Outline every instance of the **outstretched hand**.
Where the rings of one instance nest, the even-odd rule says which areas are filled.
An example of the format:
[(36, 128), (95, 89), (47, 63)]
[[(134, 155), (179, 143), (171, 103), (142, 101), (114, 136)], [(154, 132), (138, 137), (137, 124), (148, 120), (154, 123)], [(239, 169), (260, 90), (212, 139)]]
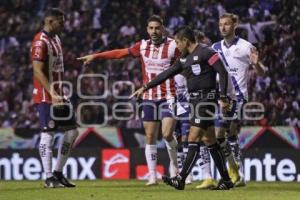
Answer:
[(140, 88), (133, 93), (130, 97), (130, 99), (134, 97), (137, 97), (135, 98), (140, 99), (145, 91), (145, 89), (146, 88), (142, 87)]
[(81, 57), (77, 58), (77, 60), (83, 61), (84, 65), (89, 64), (94, 60), (94, 56), (92, 55), (88, 55)]

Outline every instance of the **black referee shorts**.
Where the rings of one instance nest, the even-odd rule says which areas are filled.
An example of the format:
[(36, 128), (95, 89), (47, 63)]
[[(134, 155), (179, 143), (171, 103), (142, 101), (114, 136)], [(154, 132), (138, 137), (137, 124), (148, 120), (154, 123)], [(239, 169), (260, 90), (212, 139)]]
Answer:
[(214, 121), (216, 117), (215, 113), (217, 109), (218, 104), (217, 103), (216, 93), (214, 89), (210, 92), (204, 92), (190, 93), (190, 102), (192, 107), (191, 110), (191, 117), (190, 124), (191, 126), (195, 126), (206, 130), (209, 126), (214, 126)]

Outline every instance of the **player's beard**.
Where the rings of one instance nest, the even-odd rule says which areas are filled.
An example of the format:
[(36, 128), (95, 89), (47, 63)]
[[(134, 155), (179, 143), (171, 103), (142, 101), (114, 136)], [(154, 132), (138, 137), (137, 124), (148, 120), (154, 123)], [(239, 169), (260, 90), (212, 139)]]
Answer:
[(161, 43), (162, 39), (162, 37), (158, 35), (155, 35), (155, 38), (154, 35), (152, 35), (151, 38), (152, 42), (156, 45)]

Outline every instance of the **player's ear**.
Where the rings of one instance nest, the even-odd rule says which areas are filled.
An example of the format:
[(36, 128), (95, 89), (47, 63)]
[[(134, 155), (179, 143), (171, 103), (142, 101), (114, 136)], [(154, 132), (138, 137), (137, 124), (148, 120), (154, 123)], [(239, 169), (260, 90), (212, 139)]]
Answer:
[(234, 28), (235, 30), (238, 26), (238, 23), (236, 23), (238, 22), (234, 23)]

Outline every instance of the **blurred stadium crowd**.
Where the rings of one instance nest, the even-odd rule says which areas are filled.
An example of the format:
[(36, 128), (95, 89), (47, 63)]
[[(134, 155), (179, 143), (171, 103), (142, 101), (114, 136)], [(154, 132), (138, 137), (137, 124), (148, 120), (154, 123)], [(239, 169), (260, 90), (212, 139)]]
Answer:
[[(268, 69), (266, 74), (262, 77), (258, 77), (252, 69), (249, 73), (249, 81), (250, 101), (262, 102), (265, 107), (265, 118), (259, 121), (245, 121), (245, 125), (285, 125), (300, 126), (300, 89), (299, 85), (300, 69), (300, 2), (296, 0), (265, 0), (253, 1), (225, 0), (221, 1), (213, 0), (133, 0), (127, 1), (116, 0), (0, 0), (0, 127), (27, 128), (38, 128), (38, 120), (31, 101), (32, 89), (32, 67), (29, 54), (31, 41), (35, 33), (41, 29), (43, 12), (47, 7), (60, 7), (66, 14), (65, 31), (62, 38), (65, 66), (65, 80), (72, 82), (74, 89), (72, 100), (77, 104), (91, 100), (78, 98), (77, 92), (77, 79), (80, 74), (106, 74), (109, 78), (108, 91), (102, 79), (96, 78), (86, 78), (82, 80), (81, 85), (82, 95), (98, 95), (103, 94), (104, 98), (97, 100), (108, 105), (108, 124), (121, 127), (141, 127), (141, 122), (137, 120), (122, 121), (114, 120), (111, 116), (113, 103), (120, 100), (113, 97), (113, 93), (120, 95), (130, 95), (130, 86), (119, 84), (112, 90), (113, 83), (120, 80), (133, 82), (136, 87), (141, 87), (141, 68), (138, 60), (130, 58), (109, 61), (101, 60), (85, 67), (75, 58), (93, 52), (128, 47), (143, 38), (147, 38), (146, 27), (146, 19), (153, 14), (158, 14), (164, 18), (167, 31), (171, 34), (178, 27), (185, 24), (202, 31), (214, 42), (220, 39), (218, 28), (218, 16), (226, 11), (235, 13), (239, 15), (241, 22), (238, 32), (240, 36), (255, 44), (259, 50), (261, 60)], [(81, 117), (85, 123), (97, 123), (103, 119), (103, 110), (92, 106), (85, 106), (81, 113)]]

